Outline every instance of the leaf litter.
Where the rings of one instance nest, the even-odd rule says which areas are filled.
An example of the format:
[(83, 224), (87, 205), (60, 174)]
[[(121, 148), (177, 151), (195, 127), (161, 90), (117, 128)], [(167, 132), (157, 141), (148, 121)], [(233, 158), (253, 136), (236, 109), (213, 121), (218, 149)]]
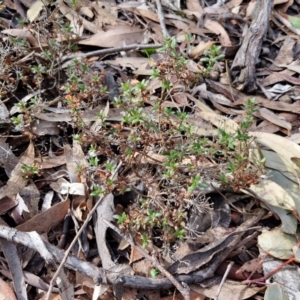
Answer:
[(287, 0), (273, 1), (199, 1), (189, 0), (185, 3), (124, 1), (119, 2), (79, 0), (53, 3), (42, 1), (4, 1), (0, 5), (1, 33), (0, 62), (1, 102), (0, 139), (0, 208), (2, 263), (0, 283), (7, 298), (48, 299), (57, 297), (68, 299), (167, 299), (172, 294), (179, 299), (228, 298), (235, 294), (237, 298), (291, 299), (298, 296), (296, 276), (299, 259), (298, 225), (300, 212), (298, 195), (300, 186), (299, 109), (299, 1)]

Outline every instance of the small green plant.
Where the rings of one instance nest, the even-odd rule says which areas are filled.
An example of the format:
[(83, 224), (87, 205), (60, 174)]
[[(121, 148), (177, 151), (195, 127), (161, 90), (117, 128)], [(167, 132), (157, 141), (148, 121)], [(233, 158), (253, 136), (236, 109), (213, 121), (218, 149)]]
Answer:
[(91, 157), (95, 157), (96, 156), (96, 152), (97, 150), (95, 146), (93, 145), (91, 145), (88, 151), (89, 156)]
[(125, 222), (127, 218), (127, 216), (125, 212), (124, 212), (120, 215), (114, 215), (114, 217), (117, 221), (118, 224), (122, 224), (125, 223)]
[(31, 165), (27, 165), (23, 164), (22, 166), (21, 164), (21, 170), (23, 174), (23, 177), (27, 179), (31, 178), (36, 175), (40, 175), (40, 171), (39, 166), (35, 164)]
[(148, 216), (145, 219), (145, 224), (147, 224), (151, 226), (155, 226), (158, 222), (158, 218), (159, 218), (163, 215), (160, 213), (154, 212), (153, 210), (149, 209), (147, 211)]
[(15, 126), (14, 129), (16, 131), (23, 131), (24, 129), (24, 125), (25, 125), (23, 117), (23, 114), (19, 114), (19, 115), (11, 117), (12, 124)]
[(145, 248), (147, 247), (148, 243), (148, 235), (147, 237), (146, 233), (143, 233), (141, 237), (142, 238), (141, 242), (142, 240), (142, 247)]
[(192, 179), (191, 185), (188, 188), (188, 193), (192, 193), (196, 188), (205, 188), (206, 186), (205, 184), (201, 183), (201, 178), (200, 174), (198, 174), (193, 178)]
[(99, 162), (99, 160), (97, 156), (93, 156), (95, 157), (90, 157), (89, 160), (89, 165), (93, 167), (94, 167), (98, 166)]
[(179, 229), (181, 230), (178, 230), (173, 233), (174, 237), (178, 238), (182, 243), (184, 241), (185, 231), (184, 229)]
[(89, 195), (97, 197), (101, 197), (105, 194), (105, 190), (104, 190), (97, 185), (94, 185), (93, 188), (93, 190), (91, 194)]
[(114, 163), (113, 162), (109, 162), (104, 165), (106, 170), (110, 172), (111, 173), (113, 173), (116, 167)]
[(221, 50), (221, 46), (212, 45), (210, 49), (205, 51), (204, 54), (206, 57), (201, 58), (200, 61), (204, 62), (206, 64), (206, 68), (208, 73), (213, 70), (213, 67), (216, 62), (221, 60), (226, 56), (223, 54), (219, 54), (220, 50)]
[(150, 275), (152, 278), (156, 278), (159, 274), (159, 272), (156, 268), (152, 268), (150, 271)]

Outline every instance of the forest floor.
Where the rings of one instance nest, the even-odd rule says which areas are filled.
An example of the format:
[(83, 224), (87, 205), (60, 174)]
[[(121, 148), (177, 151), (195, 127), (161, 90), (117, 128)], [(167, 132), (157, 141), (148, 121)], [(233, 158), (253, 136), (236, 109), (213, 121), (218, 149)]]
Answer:
[(0, 4), (0, 243), (0, 295), (6, 299), (93, 299), (142, 300), (267, 299), (300, 299), (298, 263), (300, 259), (298, 228), (300, 217), (300, 117), (300, 0), (218, 0), (156, 1), (22, 0), (3, 0)]

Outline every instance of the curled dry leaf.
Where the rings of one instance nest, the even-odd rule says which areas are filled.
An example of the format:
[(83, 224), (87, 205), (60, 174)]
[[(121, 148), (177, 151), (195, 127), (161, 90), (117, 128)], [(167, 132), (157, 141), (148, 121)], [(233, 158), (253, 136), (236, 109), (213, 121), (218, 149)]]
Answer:
[(66, 180), (63, 178), (61, 178), (57, 180), (57, 181), (50, 184), (51, 188), (55, 191), (64, 195), (68, 194), (75, 195), (79, 195), (83, 196), (86, 195), (85, 186), (84, 184), (75, 182), (74, 183), (70, 183)]
[(206, 18), (204, 22), (204, 26), (207, 30), (208, 29), (220, 37), (220, 41), (223, 47), (232, 47), (232, 44), (228, 35), (228, 34), (221, 24), (217, 22), (210, 19)]
[(203, 55), (205, 51), (210, 49), (210, 48), (214, 43), (213, 41), (209, 41), (205, 42), (204, 41), (200, 41), (198, 45), (194, 48), (191, 50), (190, 57), (193, 58), (197, 58), (202, 55)]
[(244, 271), (247, 272), (251, 273), (252, 272), (257, 272), (262, 273), (261, 260), (260, 258), (255, 258), (248, 261), (241, 266), (237, 272), (237, 273), (244, 272)]
[(284, 160), (287, 165), (290, 162), (290, 167), (294, 167), (294, 171), (296, 171), (300, 172), (300, 168), (295, 164), (290, 161), (291, 158), (292, 157), (299, 157), (300, 151), (300, 146), (293, 142), (288, 140), (283, 137), (274, 134), (250, 132), (249, 134), (253, 137), (255, 137), (256, 142), (257, 142), (271, 149), (280, 155), (280, 158)]

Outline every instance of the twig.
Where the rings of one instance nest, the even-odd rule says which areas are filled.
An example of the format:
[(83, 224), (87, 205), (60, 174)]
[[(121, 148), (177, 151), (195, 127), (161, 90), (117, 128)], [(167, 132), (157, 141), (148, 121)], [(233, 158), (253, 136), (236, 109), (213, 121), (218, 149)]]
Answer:
[[(46, 298), (46, 300), (50, 299), (52, 289), (55, 281), (63, 267), (72, 248), (73, 247), (83, 231), (85, 229), (92, 217), (92, 216), (101, 202), (104, 198), (105, 196), (100, 197), (92, 209), (88, 214), (86, 219), (80, 229), (77, 233), (75, 237), (69, 247), (65, 252), (65, 254), (62, 260), (53, 277), (50, 282), (49, 289)], [(122, 164), (122, 162), (121, 161), (112, 175), (111, 174), (111, 179), (113, 179), (116, 175), (118, 171)]]
[(157, 12), (159, 20), (163, 35), (168, 38), (170, 37), (170, 36), (167, 30), (165, 23), (164, 14), (163, 16), (162, 6), (160, 0), (156, 0), (157, 10)]
[(229, 265), (227, 267), (221, 282), (218, 288), (218, 290), (214, 299), (214, 300), (218, 300), (221, 290), (228, 275), (234, 263), (232, 260)]
[(146, 45), (140, 44), (130, 44), (132, 45), (127, 45), (125, 46), (112, 48), (106, 49), (97, 50), (85, 53), (80, 54), (70, 55), (63, 56), (60, 63), (63, 63), (69, 60), (76, 58), (85, 58), (98, 55), (104, 55), (111, 54), (117, 52), (135, 50), (139, 50), (157, 48), (161, 48), (163, 44), (144, 44)]
[(276, 273), (284, 267), (288, 265), (296, 260), (296, 259), (294, 256), (292, 257), (277, 267), (272, 271), (266, 275), (260, 278), (251, 280), (249, 279), (248, 279), (244, 281), (243, 280), (243, 284), (263, 284), (265, 280), (266, 280)]
[(103, 222), (107, 224), (110, 228), (117, 232), (123, 238), (134, 248), (148, 260), (164, 275), (169, 279), (182, 295), (185, 300), (190, 300), (190, 293), (188, 288), (183, 286), (176, 280), (174, 276), (165, 269), (158, 261), (155, 257), (153, 257), (143, 250), (142, 248), (135, 244), (132, 238), (126, 235), (117, 227), (107, 220), (103, 218)]

